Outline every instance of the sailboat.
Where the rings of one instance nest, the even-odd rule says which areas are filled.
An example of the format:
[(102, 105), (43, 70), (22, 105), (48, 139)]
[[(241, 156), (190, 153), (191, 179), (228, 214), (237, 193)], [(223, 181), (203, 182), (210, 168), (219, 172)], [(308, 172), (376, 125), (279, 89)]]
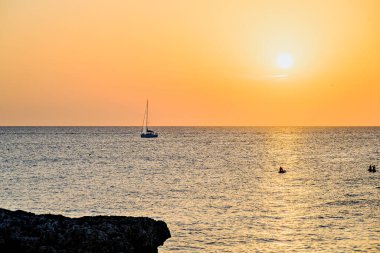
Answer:
[(141, 134), (141, 138), (154, 138), (158, 137), (158, 133), (156, 133), (153, 131), (148, 129), (148, 100), (147, 100), (145, 112), (144, 117), (142, 129)]

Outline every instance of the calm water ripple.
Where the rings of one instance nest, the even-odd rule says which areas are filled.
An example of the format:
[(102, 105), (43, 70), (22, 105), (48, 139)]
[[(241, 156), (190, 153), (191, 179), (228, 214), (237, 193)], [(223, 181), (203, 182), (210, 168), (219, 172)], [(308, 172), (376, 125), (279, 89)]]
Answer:
[[(73, 217), (85, 215), (113, 215), (146, 216), (167, 221), (173, 236), (160, 248), (161, 252), (380, 252), (380, 173), (368, 173), (367, 168), (371, 163), (380, 168), (380, 128), (330, 128), (294, 127), (242, 128), (163, 127), (155, 129), (161, 133), (158, 139), (140, 139), (139, 128), (129, 127), (0, 127), (0, 171), (1, 175), (0, 192), (0, 206), (11, 210), (21, 209), (39, 213), (55, 213)], [(287, 169), (287, 174), (278, 174), (277, 170), (280, 165)]]

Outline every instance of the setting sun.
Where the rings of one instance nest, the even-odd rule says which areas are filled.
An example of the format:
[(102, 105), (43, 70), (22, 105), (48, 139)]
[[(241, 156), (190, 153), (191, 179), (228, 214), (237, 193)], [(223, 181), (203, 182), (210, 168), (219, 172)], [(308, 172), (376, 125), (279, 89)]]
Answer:
[(277, 67), (278, 67), (282, 69), (288, 69), (292, 67), (293, 65), (293, 60), (292, 56), (288, 53), (282, 53), (278, 55), (276, 61)]

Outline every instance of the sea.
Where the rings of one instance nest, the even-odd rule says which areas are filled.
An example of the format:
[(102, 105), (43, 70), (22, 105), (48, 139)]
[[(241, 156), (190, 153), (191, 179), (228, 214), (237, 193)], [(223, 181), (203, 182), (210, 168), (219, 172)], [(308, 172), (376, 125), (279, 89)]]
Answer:
[[(39, 214), (51, 213), (73, 217), (103, 215), (146, 216), (166, 222), (173, 236), (159, 249), (159, 253), (215, 252), (219, 253), (270, 252), (380, 252), (380, 127), (153, 127), (159, 134), (158, 139), (140, 139), (139, 127), (0, 127), (0, 207), (12, 210), (23, 210)], [(372, 164), (378, 168), (377, 173), (369, 173), (368, 168)], [(285, 174), (277, 173), (280, 166), (287, 170)]]

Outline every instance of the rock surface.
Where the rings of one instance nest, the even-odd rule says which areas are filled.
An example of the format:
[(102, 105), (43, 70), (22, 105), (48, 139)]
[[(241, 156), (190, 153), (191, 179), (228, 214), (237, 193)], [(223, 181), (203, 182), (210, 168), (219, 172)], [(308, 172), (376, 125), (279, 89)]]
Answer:
[(165, 240), (171, 237), (170, 232), (165, 222), (142, 217), (106, 216), (99, 216), (75, 218), (70, 218), (59, 215), (50, 215), (52, 214), (38, 215), (22, 211), (11, 211), (0, 208), (0, 252), (5, 253), (11, 252), (40, 253), (91, 253), (95, 252), (106, 253), (110, 252), (143, 253), (154, 253), (158, 252), (157, 247), (163, 244)]

